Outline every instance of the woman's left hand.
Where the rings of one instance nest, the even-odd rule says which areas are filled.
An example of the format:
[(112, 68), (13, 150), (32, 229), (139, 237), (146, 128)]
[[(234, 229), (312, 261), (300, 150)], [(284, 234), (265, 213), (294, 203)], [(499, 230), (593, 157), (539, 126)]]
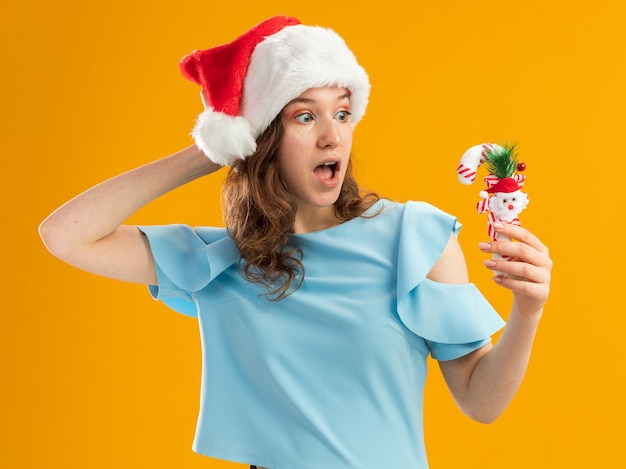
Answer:
[(514, 294), (514, 305), (518, 312), (523, 315), (540, 314), (549, 294), (551, 277), (552, 261), (549, 256), (548, 248), (533, 234), (525, 228), (516, 225), (505, 223), (497, 223), (493, 225), (497, 232), (515, 241), (496, 241), (480, 243), (479, 247), (483, 252), (497, 254), (508, 257), (510, 260), (489, 259), (484, 261), (486, 267), (499, 273), (494, 278), (495, 282), (502, 286), (511, 290)]

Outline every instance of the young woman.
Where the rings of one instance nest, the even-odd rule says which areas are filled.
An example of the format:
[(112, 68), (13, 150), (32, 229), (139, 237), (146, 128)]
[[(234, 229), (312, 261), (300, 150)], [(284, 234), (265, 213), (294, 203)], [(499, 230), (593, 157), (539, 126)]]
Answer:
[[(103, 276), (150, 285), (151, 294), (178, 311), (198, 318), (203, 344), (202, 397), (194, 450), (205, 455), (272, 469), (427, 468), (422, 429), (422, 395), (428, 353), (438, 360), (449, 389), (463, 412), (481, 422), (492, 422), (506, 408), (524, 376), (534, 336), (549, 290), (551, 263), (547, 248), (524, 227), (497, 224), (496, 230), (519, 242), (490, 242), (479, 245), (484, 252), (509, 256), (511, 261), (485, 260), (486, 267), (500, 273), (493, 280), (513, 292), (513, 306), (500, 340), (494, 346), (489, 339), (504, 323), (468, 279), (466, 266), (456, 236), (459, 226), (455, 218), (421, 202), (395, 203), (360, 191), (351, 174), (350, 157), (354, 128), (365, 112), (369, 91), (369, 79), (341, 38), (330, 30), (302, 25), (294, 18), (275, 16), (228, 44), (188, 55), (181, 64), (183, 74), (201, 85), (205, 109), (194, 128), (195, 145), (95, 186), (57, 209), (39, 227), (43, 240), (53, 254), (72, 265)], [(225, 166), (231, 166), (222, 191), (226, 228), (193, 228), (183, 225), (133, 227), (123, 223), (136, 210), (167, 192)]]

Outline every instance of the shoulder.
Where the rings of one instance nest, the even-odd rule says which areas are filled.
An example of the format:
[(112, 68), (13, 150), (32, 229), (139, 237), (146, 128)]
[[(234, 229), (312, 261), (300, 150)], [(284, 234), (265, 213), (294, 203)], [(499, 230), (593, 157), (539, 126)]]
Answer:
[(427, 276), (430, 280), (441, 283), (452, 284), (465, 284), (469, 282), (469, 279), (466, 262), (461, 248), (457, 238), (454, 234), (450, 234), (448, 241), (443, 251), (438, 259), (432, 267)]
[(409, 217), (413, 220), (420, 219), (425, 222), (431, 220), (435, 221), (440, 220), (447, 222), (456, 222), (456, 217), (450, 214), (434, 205), (424, 201), (414, 200), (409, 200), (405, 202), (400, 202), (387, 199), (381, 199), (371, 207), (366, 213), (374, 215), (378, 213), (395, 213), (405, 217)]
[(411, 200), (403, 203), (383, 200), (379, 212), (382, 219), (386, 218), (385, 222), (395, 221), (399, 233), (408, 241), (418, 241), (426, 245), (437, 244), (442, 250), (451, 234), (456, 235), (461, 227), (456, 217), (427, 202)]
[(424, 260), (425, 276), (432, 281), (449, 284), (462, 284), (469, 283), (466, 262), (457, 238), (461, 225), (456, 217), (431, 204), (420, 201), (409, 201), (402, 204), (395, 204), (401, 213), (400, 240), (402, 254), (413, 253), (410, 257), (414, 262), (418, 259)]
[(404, 223), (411, 223), (420, 222), (421, 224), (430, 222), (439, 223), (444, 223), (450, 225), (459, 225), (454, 216), (427, 202), (411, 200), (404, 202), (395, 201), (383, 198), (374, 203), (361, 217), (368, 219), (376, 220), (394, 218)]
[(427, 278), (438, 283), (453, 284), (465, 284), (469, 282), (466, 262), (460, 245), (457, 238), (461, 225), (456, 217), (433, 205), (422, 201), (409, 201), (402, 205), (404, 212), (403, 220), (410, 225), (417, 225), (419, 231), (424, 233), (429, 245), (428, 249), (434, 249), (438, 256), (427, 274)]

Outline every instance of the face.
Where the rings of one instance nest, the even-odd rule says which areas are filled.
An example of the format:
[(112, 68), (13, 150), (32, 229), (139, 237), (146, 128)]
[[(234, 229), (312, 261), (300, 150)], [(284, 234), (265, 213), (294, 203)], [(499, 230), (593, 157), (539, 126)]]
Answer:
[(351, 152), (353, 128), (350, 119), (350, 107), (349, 94), (344, 88), (334, 87), (309, 89), (285, 106), (281, 114), (283, 129), (283, 137), (278, 149), (277, 158), (280, 177), (296, 199), (298, 213), (314, 213), (318, 210), (331, 209), (339, 196)]
[(510, 221), (514, 220), (527, 205), (527, 195), (519, 190), (511, 193), (495, 193), (490, 202), (490, 209), (496, 217), (502, 220), (510, 222)]

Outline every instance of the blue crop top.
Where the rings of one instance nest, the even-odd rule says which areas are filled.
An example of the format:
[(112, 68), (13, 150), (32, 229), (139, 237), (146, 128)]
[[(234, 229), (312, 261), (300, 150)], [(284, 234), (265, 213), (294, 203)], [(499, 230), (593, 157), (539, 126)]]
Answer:
[(427, 469), (422, 423), (423, 390), (428, 353), (438, 360), (456, 359), (488, 343), (491, 337), (504, 323), (473, 284), (453, 285), (435, 283), (425, 277), (444, 250), (451, 232), (456, 234), (460, 227), (455, 218), (425, 203), (411, 202), (404, 204), (381, 200), (367, 212), (374, 217), (359, 217), (329, 229), (290, 237), (302, 251), (306, 274), (300, 289), (278, 302), (267, 301), (260, 286), (244, 280), (238, 272), (239, 252), (224, 228), (192, 228), (182, 225), (140, 227), (148, 238), (157, 267), (158, 285), (149, 287), (153, 296), (181, 313), (198, 318), (202, 344), (201, 404), (193, 450), (207, 456), (276, 469)]

